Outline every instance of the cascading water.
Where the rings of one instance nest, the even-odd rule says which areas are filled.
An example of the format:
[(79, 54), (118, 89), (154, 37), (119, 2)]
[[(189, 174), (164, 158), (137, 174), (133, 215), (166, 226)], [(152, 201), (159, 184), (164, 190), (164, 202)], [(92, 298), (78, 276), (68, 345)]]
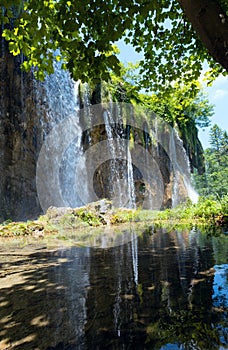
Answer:
[[(87, 202), (88, 194), (87, 182), (86, 180), (87, 176), (86, 161), (83, 152), (81, 141), (81, 136), (82, 132), (80, 127), (78, 115), (79, 107), (79, 96), (78, 91), (80, 82), (79, 81), (74, 84), (74, 88), (73, 90), (74, 94), (75, 106), (75, 117), (74, 124), (77, 128), (77, 136), (65, 151), (61, 161), (60, 172), (60, 181), (62, 185), (62, 190), (63, 196), (67, 201), (71, 207), (75, 207), (83, 205), (85, 200)], [(83, 179), (83, 186), (81, 187), (78, 180), (81, 176)], [(83, 190), (83, 197), (84, 201), (81, 200), (80, 192)]]
[(188, 196), (193, 203), (196, 203), (198, 200), (198, 194), (194, 190), (191, 185), (190, 172), (190, 165), (189, 160), (183, 146), (183, 142), (180, 138), (177, 131), (173, 128), (170, 135), (170, 152), (172, 161), (173, 171), (173, 191), (172, 200), (173, 198), (172, 206), (174, 207), (181, 202), (181, 197), (179, 192), (181, 180), (182, 180), (184, 186), (187, 192)]
[(110, 187), (111, 196), (114, 201), (114, 205), (117, 206), (117, 205), (122, 206), (123, 204), (124, 199), (122, 197), (123, 194), (121, 188), (122, 188), (121, 179), (119, 175), (119, 172), (117, 168), (118, 167), (117, 162), (118, 159), (116, 157), (117, 153), (117, 149), (118, 151), (120, 147), (120, 142), (118, 141), (122, 141), (118, 139), (114, 143), (113, 136), (113, 128), (114, 124), (112, 120), (112, 114), (105, 110), (104, 115), (105, 128), (106, 130), (108, 143), (111, 155), (111, 161), (110, 165), (111, 169), (111, 177), (112, 181), (110, 181)]
[(170, 135), (170, 146), (169, 144), (170, 150), (170, 155), (172, 170), (172, 175), (173, 179), (172, 180), (173, 184), (172, 189), (172, 207), (173, 207), (177, 206), (180, 202), (179, 191), (178, 189), (180, 180), (180, 176), (177, 165), (177, 161), (176, 144), (176, 136), (177, 136), (174, 129), (172, 129)]
[(127, 180), (128, 196), (129, 202), (128, 200), (129, 205), (128, 203), (129, 208), (136, 208), (135, 197), (135, 188), (134, 183), (133, 168), (132, 163), (131, 154), (129, 150), (129, 147), (127, 147)]
[[(199, 196), (198, 194), (194, 189), (191, 184), (191, 182), (189, 178), (184, 178), (184, 183), (187, 190), (188, 194), (189, 197), (192, 202), (192, 203), (196, 204), (198, 202)], [(190, 169), (189, 170), (190, 172)]]
[[(147, 123), (146, 124), (144, 127), (143, 133), (144, 133), (145, 152), (145, 168), (148, 175), (147, 176), (149, 180), (151, 177), (150, 165), (149, 148), (151, 141), (153, 137), (153, 135), (152, 135), (150, 136), (149, 129)], [(145, 207), (144, 205), (143, 208), (146, 209), (153, 209), (154, 207), (153, 198), (151, 188), (147, 191), (147, 199)], [(143, 193), (145, 190), (145, 186), (143, 186), (142, 189)], [(151, 182), (150, 180), (149, 183)], [(151, 137), (152, 136), (152, 138)]]
[[(62, 71), (57, 65), (55, 74), (47, 78), (42, 88), (45, 92), (41, 109), (46, 110), (43, 119), (45, 144), (42, 155), (45, 165), (38, 163), (38, 175), (48, 174), (49, 178), (47, 184), (43, 181), (41, 188), (44, 193), (42, 207), (46, 210), (50, 205), (77, 207), (105, 197), (111, 199), (116, 207), (136, 208), (136, 202), (144, 208), (157, 210), (171, 202), (173, 207), (186, 199), (186, 191), (193, 201), (193, 192), (190, 186), (190, 175), (189, 162), (181, 140), (176, 131), (163, 121), (158, 121), (157, 117), (152, 113), (149, 119), (152, 127), (148, 123), (147, 131), (137, 125), (142, 113), (149, 113), (142, 110), (138, 110), (120, 103), (104, 102), (96, 104), (96, 100), (87, 85), (82, 86), (79, 82), (75, 83), (71, 80), (68, 73)], [(138, 137), (139, 133), (144, 134), (144, 146)], [(141, 174), (137, 179), (138, 188), (136, 188), (137, 173)], [(134, 144), (130, 146), (130, 136)], [(139, 193), (141, 189), (145, 189), (145, 193)], [(51, 201), (46, 199), (50, 193)], [(136, 119), (136, 125), (131, 121)], [(129, 118), (130, 124), (126, 122)], [(171, 181), (171, 185), (166, 185)], [(94, 105), (89, 101), (93, 101)]]
[[(128, 144), (115, 129), (116, 125), (121, 124), (120, 119), (121, 116), (117, 115), (117, 123), (114, 122), (113, 110), (110, 107), (110, 111), (105, 110), (104, 114), (105, 128), (107, 135), (108, 146), (110, 151), (111, 156), (111, 160), (110, 164), (111, 170), (110, 186), (111, 198), (113, 199), (114, 205), (118, 207), (122, 207), (135, 208), (135, 194), (134, 187), (133, 170), (131, 156), (129, 149)], [(113, 139), (115, 132), (117, 138)], [(121, 161), (126, 158), (124, 162)]]
[[(44, 143), (39, 156), (39, 160), (37, 166), (37, 184), (39, 193), (39, 197), (43, 210), (47, 209), (50, 205), (59, 206), (66, 206), (77, 207), (83, 205), (86, 197), (87, 199), (87, 188), (85, 159), (81, 143), (82, 131), (79, 120), (79, 114), (80, 104), (78, 91), (80, 82), (73, 82), (70, 78), (69, 73), (60, 69), (60, 64), (56, 62), (55, 73), (47, 77), (44, 83), (38, 90), (38, 107), (42, 118), (40, 118), (44, 137)], [(78, 180), (79, 176), (83, 176), (83, 188)], [(83, 191), (83, 200), (82, 202), (80, 192)]]

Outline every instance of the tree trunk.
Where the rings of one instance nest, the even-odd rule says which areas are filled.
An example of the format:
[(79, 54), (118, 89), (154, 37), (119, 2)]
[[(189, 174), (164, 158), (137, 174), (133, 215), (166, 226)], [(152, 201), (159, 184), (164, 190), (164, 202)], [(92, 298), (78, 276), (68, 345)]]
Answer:
[(217, 1), (213, 0), (178, 0), (182, 8), (185, 13), (188, 20), (192, 23), (193, 27), (210, 54), (214, 59), (218, 62), (228, 71), (228, 18)]

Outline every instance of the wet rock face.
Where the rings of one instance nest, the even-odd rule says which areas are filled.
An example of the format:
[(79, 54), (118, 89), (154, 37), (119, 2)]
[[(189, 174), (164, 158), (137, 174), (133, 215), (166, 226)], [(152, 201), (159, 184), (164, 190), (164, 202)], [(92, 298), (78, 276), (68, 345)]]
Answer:
[[(88, 190), (94, 190), (98, 198), (107, 198), (113, 200), (115, 204), (115, 194), (119, 191), (123, 198), (122, 202), (127, 206), (129, 205), (129, 194), (124, 193), (129, 182), (128, 171), (129, 171), (126, 160), (121, 158), (126, 151), (120, 152), (120, 157), (112, 158), (117, 154), (114, 148), (110, 152), (111, 158), (104, 161), (96, 167), (98, 163), (96, 158), (100, 156), (94, 146), (105, 141), (109, 144), (108, 149), (114, 141), (107, 142), (111, 134), (111, 139), (116, 140), (121, 143), (124, 139), (127, 143), (133, 140), (133, 145), (130, 151), (131, 159), (141, 159), (141, 148), (145, 149), (149, 158), (153, 160), (153, 164), (159, 168), (159, 180), (155, 175), (149, 185), (143, 177), (142, 171), (132, 161), (132, 171), (135, 202), (136, 206), (145, 209), (159, 209), (170, 208), (174, 204), (173, 197), (174, 182), (176, 181), (173, 174), (172, 162), (164, 147), (159, 142), (155, 147), (151, 142), (150, 127), (142, 121), (142, 128), (126, 125), (120, 117), (119, 123), (114, 123), (115, 117), (108, 128), (107, 123), (96, 125), (86, 130), (82, 138), (85, 152), (90, 148), (95, 150), (92, 157), (86, 161), (87, 167), (87, 171), (90, 172), (95, 169), (93, 179), (93, 187)], [(188, 198), (188, 194), (180, 175), (179, 184), (175, 184), (178, 194), (180, 203)], [(90, 101), (95, 104), (100, 104), (101, 99), (96, 88), (96, 95), (92, 93)], [(163, 187), (158, 194), (158, 184), (156, 180), (160, 181)], [(170, 139), (171, 137), (168, 131), (164, 138)], [(141, 164), (145, 163), (146, 168), (146, 161), (145, 154)], [(150, 170), (152, 173), (156, 171), (152, 166)], [(118, 180), (120, 184), (118, 190)]]
[[(36, 166), (42, 144), (53, 126), (74, 112), (76, 107), (84, 107), (87, 103), (75, 100), (77, 99), (73, 93), (75, 87), (70, 79), (68, 73), (64, 73), (57, 67), (55, 76), (47, 78), (45, 84), (35, 81), (32, 74), (27, 74), (21, 71), (19, 67), (24, 57), (14, 57), (8, 53), (6, 43), (2, 42), (0, 49), (1, 53), (0, 66), (0, 170), (1, 177), (0, 186), (0, 221), (8, 219), (16, 220), (33, 219), (42, 213), (36, 187)], [(150, 136), (147, 131), (148, 127), (142, 124), (142, 129), (133, 129), (121, 122), (113, 130), (114, 138), (118, 135), (126, 140), (133, 138), (135, 143), (148, 149), (153, 159), (160, 164), (160, 170), (164, 185), (164, 195), (162, 207), (170, 207), (172, 203), (172, 181), (170, 159), (163, 149), (158, 145), (155, 150), (149, 147)], [(94, 171), (93, 188), (98, 198), (106, 198), (111, 199), (113, 189), (110, 185), (110, 176), (113, 166), (112, 161), (106, 161)], [(86, 130), (82, 135), (81, 140), (84, 151), (100, 142), (107, 140), (107, 130), (104, 123)], [(135, 188), (136, 204), (141, 205), (147, 196), (153, 196), (157, 189), (151, 188), (143, 181), (143, 177), (139, 169), (133, 164), (133, 177)], [(118, 159), (115, 163), (122, 181), (125, 181), (126, 173), (126, 160)], [(100, 86), (99, 85), (91, 92), (89, 104), (101, 104)], [(185, 199), (184, 185), (178, 190)], [(93, 169), (92, 165), (87, 162), (87, 169)]]
[[(8, 53), (6, 43), (1, 48), (2, 58), (0, 65), (0, 97), (1, 101), (0, 118), (0, 171), (1, 175), (0, 190), (0, 220), (10, 219), (15, 220), (31, 219), (37, 217), (42, 211), (40, 206), (36, 188), (36, 165), (41, 147), (46, 136), (56, 122), (66, 117), (72, 111), (72, 105), (68, 102), (72, 99), (71, 92), (72, 88), (71, 83), (66, 84), (61, 76), (61, 72), (54, 78), (50, 78), (45, 85), (34, 80), (32, 74), (26, 74), (19, 69), (23, 57), (14, 57)], [(93, 185), (98, 198), (110, 198), (112, 189), (109, 184), (112, 162), (106, 162), (95, 172)], [(107, 131), (104, 125), (99, 125), (81, 136), (84, 150), (93, 145), (107, 139)], [(133, 166), (133, 171), (136, 193), (136, 201), (139, 206), (149, 193), (144, 191), (144, 186), (139, 169)], [(164, 165), (162, 172), (165, 184), (169, 184), (169, 162), (160, 154), (163, 159)], [(122, 125), (112, 132), (128, 138), (130, 134), (126, 126)], [(91, 102), (95, 104), (100, 103), (101, 99), (98, 87), (91, 94)], [(126, 172), (126, 164), (119, 159), (115, 164), (119, 169), (118, 171), (123, 177)], [(135, 140), (141, 145), (146, 142), (138, 129), (133, 132)], [(165, 203), (167, 204), (170, 199), (171, 194), (166, 191)]]
[(36, 167), (41, 147), (50, 130), (59, 122), (67, 116), (74, 110), (76, 102), (73, 95), (74, 91), (73, 83), (69, 78), (69, 74), (59, 71), (53, 76), (48, 77), (44, 84), (35, 80), (32, 73), (28, 74), (20, 70), (20, 65), (23, 60), (23, 56), (14, 57), (7, 51), (7, 43), (3, 41), (0, 50), (1, 57), (0, 64), (0, 101), (1, 106), (0, 111), (0, 172), (1, 176), (0, 187), (0, 221), (9, 219), (16, 220), (33, 219), (42, 213), (37, 192), (36, 183)]
[[(161, 201), (157, 199), (158, 194), (157, 193), (158, 190), (155, 178), (150, 185), (143, 179), (143, 175), (139, 168), (132, 163), (132, 171), (134, 186), (135, 203), (137, 207), (141, 207), (145, 209), (151, 209), (151, 200), (156, 202), (156, 200), (161, 204), (157, 209), (171, 207), (173, 202), (172, 197), (174, 179), (172, 173), (172, 166), (168, 155), (163, 148), (158, 146), (155, 150), (152, 146), (148, 151), (149, 156), (153, 159), (155, 164), (158, 164), (161, 178), (160, 179), (164, 185), (163, 198)], [(115, 198), (115, 193), (119, 190), (115, 186), (119, 180), (121, 183), (121, 192), (123, 193), (128, 181), (128, 168), (126, 160), (122, 159), (111, 159), (105, 161), (95, 169), (93, 179), (93, 188), (98, 198), (106, 198), (111, 199)], [(99, 126), (99, 128), (94, 128), (89, 131), (90, 144), (86, 144), (86, 149), (95, 145), (100, 142), (107, 140), (108, 136), (104, 127)], [(179, 185), (178, 191), (182, 200), (185, 200), (188, 196), (183, 183)], [(97, 154), (95, 153), (87, 162), (88, 171), (95, 168), (92, 163), (96, 161)], [(119, 131), (119, 138), (121, 136), (126, 140), (128, 140), (126, 130)], [(136, 141), (136, 145), (145, 146), (142, 139), (140, 138)], [(139, 159), (141, 154), (137, 155), (137, 148), (131, 150), (135, 157)], [(118, 131), (119, 130), (112, 130), (114, 140)], [(137, 131), (131, 130), (132, 135)], [(152, 173), (155, 169), (151, 169)]]
[(19, 66), (23, 57), (14, 57), (7, 52), (7, 45), (3, 42), (1, 47), (0, 78), (0, 98), (1, 102), (0, 115), (0, 171), (1, 175), (0, 188), (0, 220), (9, 219), (22, 219), (30, 217), (34, 217), (40, 212), (40, 208), (36, 193), (35, 173), (37, 156), (41, 145), (42, 137), (42, 133), (39, 120), (36, 109), (36, 98), (34, 86), (34, 81), (32, 75), (21, 72)]

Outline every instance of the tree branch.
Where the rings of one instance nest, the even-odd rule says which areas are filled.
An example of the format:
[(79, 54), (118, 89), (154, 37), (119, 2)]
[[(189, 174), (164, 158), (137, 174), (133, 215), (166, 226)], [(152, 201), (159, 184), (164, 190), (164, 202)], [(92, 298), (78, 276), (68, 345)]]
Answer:
[(194, 29), (208, 51), (213, 58), (218, 62), (228, 71), (228, 17), (222, 9), (218, 2), (215, 0), (178, 0), (187, 18), (192, 24)]

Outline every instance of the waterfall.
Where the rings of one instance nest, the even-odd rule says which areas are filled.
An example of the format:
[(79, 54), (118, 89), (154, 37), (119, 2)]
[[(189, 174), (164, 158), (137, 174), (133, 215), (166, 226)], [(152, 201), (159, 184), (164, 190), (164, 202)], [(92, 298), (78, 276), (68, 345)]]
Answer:
[[(110, 186), (111, 198), (113, 202), (116, 207), (122, 207), (135, 208), (135, 195), (133, 173), (132, 161), (130, 152), (128, 142), (121, 137), (121, 131), (116, 130), (116, 127), (121, 124), (121, 115), (117, 115), (117, 124), (114, 115), (115, 112), (111, 107), (110, 110), (104, 112), (105, 129), (107, 134), (107, 141), (111, 156), (111, 163), (110, 161), (111, 171)], [(116, 134), (116, 138), (114, 139), (114, 134)]]
[(172, 207), (173, 207), (177, 206), (180, 202), (179, 194), (179, 190), (178, 188), (179, 186), (180, 176), (177, 165), (177, 155), (176, 142), (176, 138), (177, 134), (174, 129), (172, 129), (170, 135), (170, 157), (172, 169), (172, 180), (173, 184), (172, 189)]
[[(179, 148), (183, 149), (183, 145), (175, 132), (171, 131), (171, 136), (164, 134), (170, 142), (168, 147), (165, 140), (160, 141), (159, 121), (157, 130), (158, 134), (152, 143), (143, 143), (143, 125), (145, 121), (148, 125), (148, 133), (150, 137), (153, 132), (152, 124), (158, 119), (151, 111), (134, 104), (108, 101), (108, 106), (103, 103), (108, 94), (101, 91), (100, 98), (96, 101), (97, 92), (87, 85), (73, 82), (68, 72), (61, 69), (61, 62), (55, 62), (55, 73), (46, 77), (43, 83), (34, 80), (32, 75), (18, 70), (19, 58), (10, 56), (2, 37), (1, 47), (2, 59), (0, 63), (1, 73), (4, 80), (1, 86), (1, 120), (0, 125), (1, 137), (1, 166), (2, 180), (0, 186), (0, 195), (2, 199), (0, 207), (1, 218), (24, 219), (37, 217), (41, 212), (41, 207), (45, 212), (49, 206), (80, 206), (103, 197), (113, 199), (116, 206), (124, 206), (130, 208), (139, 207), (158, 210), (170, 206), (173, 201), (173, 207), (184, 199), (180, 192), (180, 184), (182, 183), (193, 201), (197, 201), (197, 194), (191, 189), (188, 160), (183, 162), (177, 153)], [(109, 158), (105, 159), (111, 168), (105, 175), (108, 166), (96, 163), (97, 167), (89, 167), (86, 151), (95, 145), (93, 132), (96, 126), (93, 113), (96, 109), (92, 103), (96, 103), (107, 112), (103, 116), (103, 131), (96, 137), (101, 146), (96, 148), (101, 154), (104, 140), (109, 148)], [(173, 170), (172, 189), (170, 185), (170, 174)], [(138, 131), (138, 140), (134, 137)], [(169, 168), (169, 161), (174, 166)], [(90, 153), (96, 158), (98, 154)], [(162, 157), (171, 159), (161, 160)], [(120, 95), (114, 93), (115, 98)], [(100, 187), (96, 186), (100, 180)], [(120, 106), (114, 108), (113, 104)]]
[(122, 149), (121, 145), (121, 141), (119, 137), (115, 140), (117, 141), (115, 143), (113, 137), (113, 132), (114, 122), (112, 118), (112, 114), (110, 112), (106, 111), (105, 110), (104, 115), (105, 128), (107, 135), (108, 145), (110, 150), (111, 156), (111, 175), (110, 188), (111, 196), (114, 202), (115, 207), (116, 206), (123, 206), (124, 201), (122, 189), (122, 182), (120, 176), (117, 161), (119, 160), (116, 158), (117, 152), (117, 151)]
[[(56, 62), (54, 74), (46, 77), (45, 81), (38, 89), (38, 103), (37, 108), (40, 114), (40, 123), (43, 130), (44, 140), (39, 156), (37, 167), (36, 179), (40, 205), (45, 212), (49, 206), (63, 206), (78, 207), (85, 203), (84, 199), (87, 198), (87, 188), (85, 160), (81, 143), (82, 131), (80, 124), (79, 115), (80, 104), (79, 103), (79, 86), (80, 82), (75, 82), (70, 79), (69, 73), (60, 69), (60, 64)], [(80, 196), (83, 190), (83, 202)], [(83, 178), (83, 186), (81, 183), (80, 178)]]
[(193, 204), (196, 204), (198, 202), (199, 196), (198, 194), (194, 189), (191, 184), (191, 182), (189, 178), (184, 177), (184, 181), (186, 189), (187, 189), (188, 195)]
[(189, 198), (193, 203), (197, 203), (199, 196), (192, 186), (190, 174), (191, 174), (190, 163), (189, 159), (183, 145), (183, 142), (179, 136), (176, 130), (174, 128), (176, 142), (178, 143), (179, 148), (182, 151), (184, 160), (183, 164), (180, 165), (181, 174), (183, 175), (183, 180), (185, 188), (187, 192)]
[(127, 176), (128, 194), (128, 199), (129, 199), (128, 203), (129, 208), (133, 208), (132, 209), (136, 208), (135, 197), (135, 190), (133, 172), (133, 168), (132, 163), (131, 154), (128, 146), (127, 151)]
[(177, 131), (173, 128), (170, 133), (170, 145), (169, 143), (170, 150), (169, 154), (170, 154), (171, 163), (173, 170), (172, 175), (173, 179), (172, 196), (172, 208), (179, 204), (183, 201), (181, 194), (181, 187), (184, 187), (190, 199), (193, 203), (196, 203), (198, 199), (198, 194), (194, 190), (191, 185), (190, 172), (191, 174), (189, 160), (186, 152), (183, 146), (183, 142), (180, 138)]
[[(44, 141), (37, 164), (37, 186), (41, 205), (44, 211), (50, 206), (64, 206), (77, 207), (102, 198), (111, 199), (116, 207), (136, 208), (137, 204), (143, 208), (159, 210), (170, 202), (173, 207), (186, 199), (186, 191), (192, 200), (196, 201), (196, 195), (193, 191), (190, 184), (190, 172), (189, 161), (183, 147), (183, 144), (176, 131), (169, 126), (165, 121), (160, 121), (154, 113), (146, 111), (144, 107), (136, 108), (130, 104), (125, 103), (103, 102), (91, 105), (97, 101), (88, 84), (81, 84), (70, 79), (69, 73), (60, 69), (60, 63), (56, 63), (55, 73), (47, 77), (45, 82), (41, 87), (41, 92), (38, 99), (41, 116), (41, 124), (44, 130)], [(145, 114), (147, 119), (147, 130), (142, 129)], [(101, 99), (102, 91), (97, 99)]]
[[(80, 83), (71, 81), (67, 72), (62, 72), (58, 66), (54, 74), (47, 77), (41, 89), (41, 93), (39, 98), (41, 111), (44, 115), (41, 121), (44, 131), (44, 143), (41, 149), (37, 165), (37, 185), (40, 203), (44, 211), (50, 206), (62, 206), (77, 207), (102, 198), (107, 197), (113, 200), (114, 206), (121, 207), (135, 208), (135, 197), (133, 171), (131, 155), (127, 141), (124, 137), (124, 130), (121, 126), (121, 112), (110, 104), (110, 108), (104, 108), (100, 105), (93, 106), (89, 104), (88, 86), (83, 86), (81, 96), (79, 96)], [(94, 185), (94, 177), (97, 170), (100, 177), (100, 167), (105, 161), (109, 161), (110, 171), (109, 177), (101, 183), (102, 191), (97, 195), (97, 184)], [(106, 134), (106, 140), (102, 139), (102, 134), (97, 132), (96, 118), (100, 112), (99, 106), (103, 108), (103, 114), (102, 118)], [(79, 109), (81, 100), (84, 108)], [(106, 150), (102, 147), (106, 142)], [(103, 176), (108, 167), (103, 170)], [(98, 123), (100, 128), (101, 119)], [(43, 110), (45, 104), (45, 115)], [(103, 191), (108, 186), (108, 190)]]
[[(81, 140), (81, 136), (82, 132), (80, 127), (78, 115), (79, 109), (79, 93), (78, 95), (80, 81), (74, 83), (73, 91), (73, 95), (75, 103), (75, 118), (74, 123), (77, 128), (77, 133), (76, 137), (69, 146), (64, 153), (61, 162), (60, 170), (59, 174), (62, 187), (62, 193), (68, 204), (72, 207), (77, 207), (83, 205), (85, 200), (87, 203), (88, 195), (88, 190), (86, 178), (87, 178), (86, 161), (84, 156), (83, 151)], [(80, 194), (83, 189), (83, 197), (84, 201), (82, 201)], [(83, 181), (79, 181), (79, 179), (83, 179)]]

